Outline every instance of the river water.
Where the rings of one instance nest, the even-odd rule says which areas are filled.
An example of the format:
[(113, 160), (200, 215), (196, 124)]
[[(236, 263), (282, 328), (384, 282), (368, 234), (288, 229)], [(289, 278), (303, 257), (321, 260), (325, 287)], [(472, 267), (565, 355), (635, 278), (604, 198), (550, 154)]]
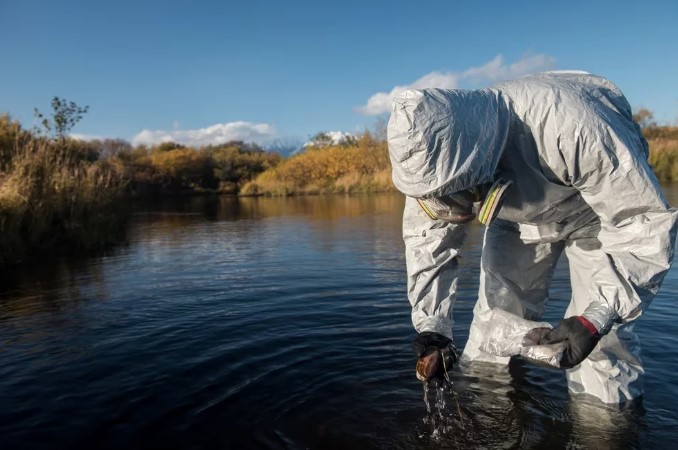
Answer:
[[(106, 253), (36, 262), (2, 273), (0, 292), (0, 449), (285, 448), (337, 449), (492, 448), (664, 448), (678, 439), (678, 343), (676, 298), (678, 291), (678, 269), (671, 270), (650, 310), (637, 322), (647, 374), (644, 401), (626, 408), (608, 408), (569, 398), (562, 372), (513, 361), (507, 370), (470, 373), (452, 372), (453, 390), (428, 392), (432, 413), (426, 411), (421, 384), (415, 377), (411, 341), (415, 335), (409, 318), (401, 226), (403, 199), (398, 195), (311, 197), (283, 199), (192, 198), (136, 207), (125, 242)], [(460, 348), (465, 343), (476, 296), (482, 227), (472, 224), (465, 247), (455, 319), (455, 341)], [(563, 314), (570, 295), (565, 259), (557, 267), (546, 319), (555, 324)], [(678, 199), (678, 186), (665, 188), (674, 205)]]

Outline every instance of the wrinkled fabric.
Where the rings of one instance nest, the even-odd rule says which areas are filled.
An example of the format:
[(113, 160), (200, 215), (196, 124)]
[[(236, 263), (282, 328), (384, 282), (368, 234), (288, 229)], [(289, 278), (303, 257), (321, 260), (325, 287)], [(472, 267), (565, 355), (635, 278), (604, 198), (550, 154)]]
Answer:
[(520, 355), (539, 363), (553, 367), (560, 368), (560, 363), (567, 344), (561, 343), (546, 345), (541, 344), (542, 337), (553, 329), (550, 323), (530, 321), (519, 317), (499, 308), (494, 308), (489, 320), (479, 349), (483, 352), (498, 356), (515, 356)]
[[(670, 208), (647, 162), (648, 148), (638, 126), (632, 121), (630, 105), (616, 86), (602, 77), (579, 72), (575, 73), (545, 73), (520, 78), (477, 91), (408, 90), (395, 100), (387, 132), (395, 186), (407, 196), (417, 198), (459, 191), (501, 177), (514, 182), (495, 221), (487, 228), (481, 262), (480, 288), (469, 339), (461, 359), (505, 363), (508, 359), (481, 353), (478, 348), (492, 308), (498, 307), (532, 321), (540, 318), (548, 296), (548, 289), (556, 262), (564, 249), (570, 262), (573, 296), (565, 317), (584, 314), (599, 330), (610, 330), (584, 362), (567, 372), (571, 392), (591, 394), (610, 404), (636, 397), (642, 392), (642, 367), (632, 323), (650, 304), (672, 262), (677, 212)], [(430, 219), (412, 198), (407, 198), (403, 221), (408, 277), (408, 294), (412, 307), (412, 320), (417, 331), (435, 331), (452, 338), (452, 310), (456, 294), (458, 255), (464, 236), (464, 226)]]
[(406, 90), (394, 99), (392, 112), (387, 129), (394, 184), (404, 194), (412, 197), (441, 196), (472, 188), (480, 184), (491, 181), (499, 160), (509, 128), (509, 110), (500, 93), (489, 89), (476, 91), (431, 89), (427, 90)]
[(438, 220), (431, 220), (422, 209), (414, 198), (407, 197), (405, 203), (403, 230), (406, 247), (406, 260), (408, 276), (408, 296), (412, 306), (412, 321), (417, 332), (436, 332), (452, 339), (452, 310), (457, 288), (458, 252), (464, 240), (466, 229), (464, 225)]

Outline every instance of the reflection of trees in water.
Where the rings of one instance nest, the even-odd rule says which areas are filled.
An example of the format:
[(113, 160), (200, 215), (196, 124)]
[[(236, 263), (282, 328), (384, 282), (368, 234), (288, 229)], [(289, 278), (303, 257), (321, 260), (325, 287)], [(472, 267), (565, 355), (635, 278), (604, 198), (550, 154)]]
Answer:
[(135, 207), (137, 211), (137, 219), (142, 218), (170, 217), (197, 214), (212, 220), (245, 220), (270, 217), (287, 216), (304, 216), (312, 220), (332, 220), (375, 213), (388, 213), (401, 210), (404, 200), (403, 196), (395, 194), (376, 194), (374, 195), (342, 196), (338, 195), (279, 197), (245, 197), (223, 196), (185, 197), (162, 198), (152, 201), (136, 202)]
[[(400, 226), (404, 199), (401, 195), (386, 194), (358, 196), (308, 196), (281, 198), (228, 197), (230, 196), (181, 198), (143, 206), (144, 210), (136, 215), (129, 233), (131, 242), (143, 242), (146, 249), (151, 248), (157, 250), (186, 246), (205, 240), (213, 243), (215, 251), (242, 251), (247, 249), (242, 241), (254, 237), (266, 239), (272, 245), (285, 245), (284, 236), (277, 239), (271, 235), (277, 232), (285, 234), (291, 238), (304, 238), (298, 233), (307, 233), (307, 242), (319, 251), (332, 252), (341, 249), (360, 251), (368, 245), (377, 253), (384, 251), (392, 252), (394, 243), (402, 245)], [(250, 250), (257, 250), (255, 241)], [(268, 219), (281, 219), (273, 222)], [(358, 241), (361, 248), (356, 248)]]
[[(47, 351), (47, 347), (53, 344), (51, 337), (61, 335), (69, 330), (77, 330), (86, 324), (91, 325), (98, 318), (86, 316), (80, 307), (83, 302), (107, 300), (109, 293), (100, 256), (73, 256), (68, 258), (38, 262), (4, 269), (0, 279), (0, 348), (9, 346), (30, 353), (38, 353)], [(48, 351), (54, 353), (54, 349)]]
[(329, 221), (375, 214), (389, 214), (395, 211), (401, 211), (404, 200), (402, 196), (391, 194), (381, 194), (377, 195), (351, 196), (330, 195), (326, 196), (307, 196), (268, 198), (262, 197), (224, 198), (220, 199), (219, 220), (247, 219), (286, 216), (303, 216), (308, 219), (313, 220)]
[[(143, 212), (137, 215), (130, 235), (132, 241), (143, 242), (142, 251), (153, 253), (155, 258), (164, 258), (179, 245), (188, 247), (209, 241), (213, 252), (222, 252), (228, 261), (245, 263), (252, 258), (269, 258), (281, 248), (290, 246), (295, 240), (299, 257), (303, 251), (321, 253), (308, 257), (321, 257), (329, 255), (369, 261), (373, 269), (365, 274), (384, 282), (405, 283), (404, 244), (402, 238), (402, 216), (404, 197), (398, 194), (379, 194), (375, 195), (343, 196), (338, 195), (281, 197), (194, 197), (173, 199), (145, 206)], [(467, 237), (461, 260), (461, 289), (470, 289), (464, 295), (470, 299), (476, 297), (480, 249), (484, 228), (475, 222), (468, 226)]]
[[(34, 307), (38, 313), (42, 310), (51, 311), (67, 310), (81, 301), (95, 297), (99, 299), (106, 299), (107, 293), (101, 261), (101, 255), (93, 256), (74, 256), (22, 265), (4, 268), (0, 277), (0, 305), (0, 321), (8, 313), (15, 312), (19, 314), (23, 312), (30, 313)], [(23, 301), (28, 298), (32, 301)]]
[[(312, 196), (282, 199), (268, 198), (241, 199), (240, 208), (242, 214), (263, 219), (282, 218), (298, 222), (299, 232), (305, 235), (299, 240), (304, 240), (303, 246), (317, 258), (330, 257), (337, 270), (326, 274), (329, 277), (342, 277), (342, 268), (349, 270), (365, 265), (365, 280), (354, 280), (361, 283), (376, 281), (389, 283), (396, 282), (405, 282), (404, 246), (402, 239), (402, 214), (404, 203), (404, 197), (396, 194), (380, 194), (360, 196)], [(290, 223), (287, 233), (295, 233), (295, 225)]]

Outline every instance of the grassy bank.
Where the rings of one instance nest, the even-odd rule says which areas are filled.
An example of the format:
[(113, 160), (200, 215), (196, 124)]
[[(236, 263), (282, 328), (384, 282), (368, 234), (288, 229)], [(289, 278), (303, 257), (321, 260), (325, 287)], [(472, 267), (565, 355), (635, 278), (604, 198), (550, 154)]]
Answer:
[(252, 181), (244, 185), (241, 191), (242, 195), (272, 195), (277, 196), (298, 194), (347, 193), (359, 193), (395, 191), (391, 178), (391, 169), (386, 142), (375, 138), (370, 133), (366, 133), (350, 144), (321, 147), (310, 147), (303, 152), (284, 161), (275, 167), (262, 173)]
[(12, 262), (33, 254), (46, 252), (57, 247), (82, 248), (87, 249), (104, 245), (115, 240), (119, 234), (124, 217), (119, 213), (118, 208), (125, 192), (126, 181), (114, 164), (95, 158), (88, 146), (73, 140), (48, 138), (23, 129), (7, 116), (0, 116), (0, 263)]
[(678, 181), (678, 127), (660, 127), (655, 126), (644, 129), (644, 133), (650, 148), (649, 162), (660, 181)]

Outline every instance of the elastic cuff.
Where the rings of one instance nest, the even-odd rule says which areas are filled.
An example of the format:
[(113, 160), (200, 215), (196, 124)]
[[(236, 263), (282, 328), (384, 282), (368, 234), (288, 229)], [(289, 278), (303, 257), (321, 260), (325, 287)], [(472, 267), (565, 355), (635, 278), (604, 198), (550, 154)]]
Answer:
[(414, 324), (416, 331), (420, 333), (425, 332), (434, 332), (440, 334), (449, 338), (453, 340), (452, 327), (452, 321), (446, 318), (437, 316), (430, 316), (420, 320)]
[(609, 332), (615, 320), (620, 316), (606, 303), (598, 301), (591, 302), (582, 315), (587, 320), (598, 330), (599, 335), (604, 335)]
[(585, 317), (581, 316), (576, 316), (576, 318), (591, 334), (595, 336), (599, 336), (600, 334), (597, 328), (588, 320)]

